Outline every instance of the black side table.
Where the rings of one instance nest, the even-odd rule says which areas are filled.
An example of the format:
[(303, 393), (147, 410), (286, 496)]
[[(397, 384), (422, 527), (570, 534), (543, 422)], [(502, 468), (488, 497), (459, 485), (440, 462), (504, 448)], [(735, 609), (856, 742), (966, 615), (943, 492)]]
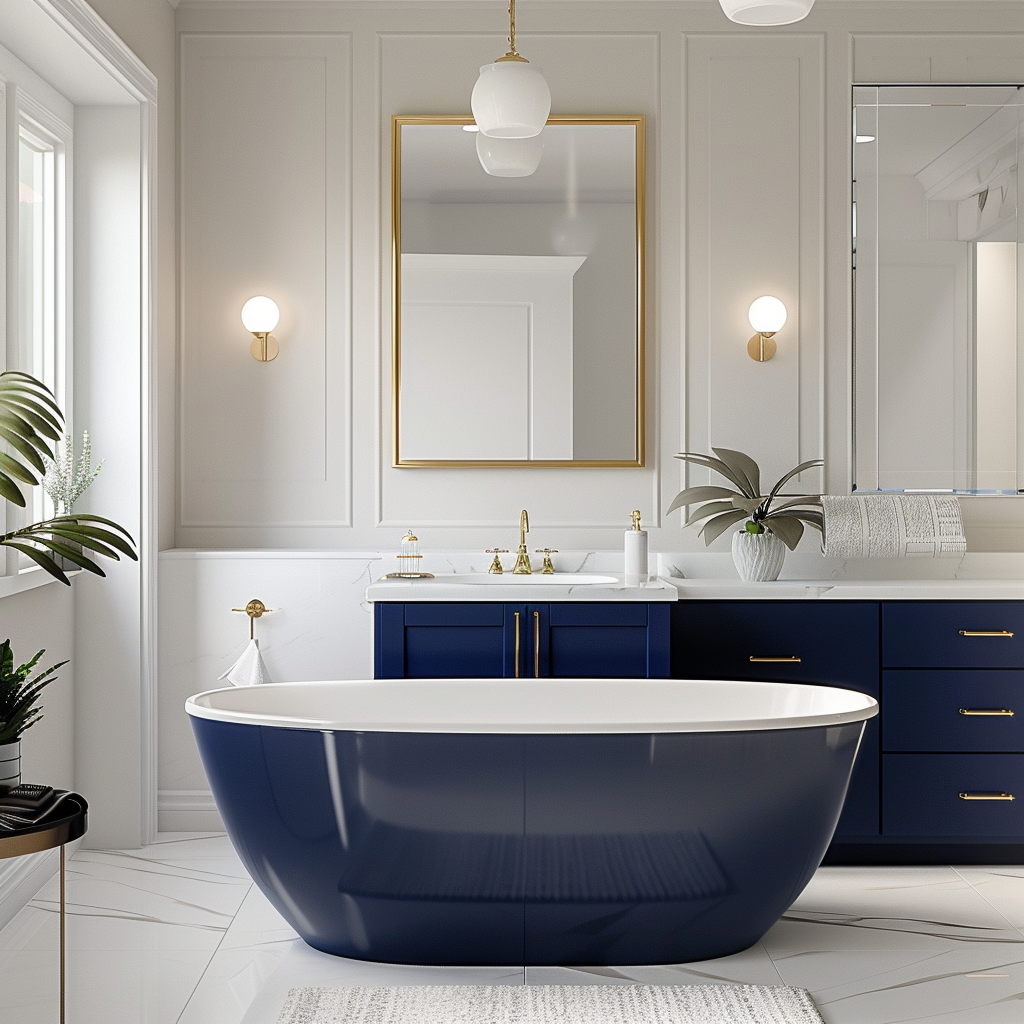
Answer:
[(64, 1024), (65, 1018), (65, 845), (85, 835), (88, 825), (88, 806), (86, 800), (77, 793), (68, 793), (54, 809), (52, 814), (41, 823), (12, 829), (0, 828), (0, 859), (18, 857), (59, 847), (60, 856), (60, 1023)]

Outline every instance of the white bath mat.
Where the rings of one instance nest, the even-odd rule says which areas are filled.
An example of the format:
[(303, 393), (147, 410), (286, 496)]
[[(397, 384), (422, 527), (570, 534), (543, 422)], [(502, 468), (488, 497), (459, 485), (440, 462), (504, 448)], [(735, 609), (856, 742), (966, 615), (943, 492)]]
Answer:
[(769, 986), (552, 985), (438, 986), (373, 986), (292, 988), (278, 1019), (278, 1024), (642, 1024), (824, 1024), (805, 989)]

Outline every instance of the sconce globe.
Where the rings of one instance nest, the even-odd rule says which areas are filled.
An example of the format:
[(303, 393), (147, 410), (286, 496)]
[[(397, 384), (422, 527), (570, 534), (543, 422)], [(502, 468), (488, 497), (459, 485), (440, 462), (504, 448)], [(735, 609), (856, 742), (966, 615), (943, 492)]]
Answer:
[(476, 135), (476, 150), (481, 166), (488, 175), (503, 177), (520, 177), (532, 175), (539, 165), (543, 150), (542, 136), (538, 135), (527, 138), (499, 138), (487, 136), (479, 131)]
[(813, 6), (814, 0), (719, 0), (722, 10), (731, 21), (739, 24), (751, 26), (775, 26), (791, 24), (805, 19)]
[(766, 295), (755, 299), (749, 308), (748, 319), (752, 328), (758, 333), (773, 334), (783, 327), (787, 319), (787, 311), (783, 302), (775, 297)]
[(474, 118), (482, 134), (495, 138), (518, 139), (534, 137), (540, 133), (547, 121), (550, 112), (551, 98), (549, 87), (540, 71), (521, 58), (515, 60), (499, 58), (496, 62), (480, 67), (480, 75), (472, 92), (471, 105)]
[(246, 329), (255, 334), (272, 332), (278, 323), (280, 318), (279, 308), (273, 300), (265, 296), (255, 296), (244, 303), (241, 312), (241, 319)]

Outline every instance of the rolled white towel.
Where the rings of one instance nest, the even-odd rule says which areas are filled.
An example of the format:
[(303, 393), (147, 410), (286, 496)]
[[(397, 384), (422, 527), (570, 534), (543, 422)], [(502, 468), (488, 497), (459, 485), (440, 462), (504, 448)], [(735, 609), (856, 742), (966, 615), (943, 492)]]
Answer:
[(962, 556), (967, 550), (959, 501), (954, 495), (912, 495), (895, 493), (843, 496), (821, 495), (824, 522), (822, 552), (826, 557), (853, 558), (857, 557)]
[(228, 670), (218, 677), (219, 680), (227, 679), (233, 686), (247, 686), (270, 682), (269, 675), (259, 650), (258, 640), (251, 638), (240, 657)]

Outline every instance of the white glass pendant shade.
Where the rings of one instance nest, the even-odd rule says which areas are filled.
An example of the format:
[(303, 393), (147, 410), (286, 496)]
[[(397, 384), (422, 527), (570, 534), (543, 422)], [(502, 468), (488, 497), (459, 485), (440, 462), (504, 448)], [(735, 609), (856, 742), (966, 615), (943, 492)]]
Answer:
[(241, 317), (243, 324), (247, 330), (253, 333), (268, 333), (276, 327), (280, 318), (279, 308), (273, 300), (265, 296), (256, 296), (248, 300), (243, 306), (241, 312)]
[(523, 60), (500, 60), (482, 67), (471, 97), (472, 113), (481, 133), (494, 138), (522, 139), (538, 135), (546, 123), (550, 112), (551, 102), (550, 90), (543, 76), (537, 68)]
[(773, 334), (783, 327), (787, 319), (787, 311), (785, 306), (779, 299), (772, 296), (761, 296), (752, 303), (748, 312), (748, 317), (751, 327), (758, 333)]
[(728, 18), (735, 23), (752, 26), (767, 26), (792, 24), (807, 17), (815, 0), (719, 0), (722, 9)]
[(539, 165), (543, 150), (542, 134), (526, 138), (497, 138), (486, 136), (482, 131), (476, 134), (476, 151), (482, 167), (487, 174), (502, 177), (521, 177), (533, 174)]

